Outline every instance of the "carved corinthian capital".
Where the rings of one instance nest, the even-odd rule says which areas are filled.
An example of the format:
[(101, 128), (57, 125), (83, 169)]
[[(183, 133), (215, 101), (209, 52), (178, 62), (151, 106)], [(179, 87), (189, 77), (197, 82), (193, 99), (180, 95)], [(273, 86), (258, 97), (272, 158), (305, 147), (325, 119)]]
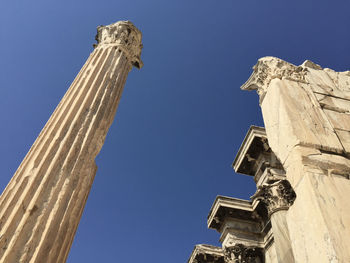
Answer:
[(265, 184), (259, 187), (257, 191), (250, 199), (256, 199), (262, 201), (266, 206), (270, 217), (274, 212), (281, 210), (288, 210), (293, 203), (296, 197), (296, 195), (290, 184), (287, 180), (280, 180), (276, 182), (271, 184)]
[[(242, 90), (256, 90), (259, 95), (261, 104), (267, 91), (267, 89), (271, 81), (276, 78), (281, 79), (287, 79), (299, 82), (305, 83), (305, 77), (307, 70), (304, 66), (297, 66), (275, 57), (264, 57), (259, 59), (257, 63), (253, 68), (253, 72), (249, 79), (241, 87)], [(308, 62), (314, 64), (312, 65), (319, 66), (310, 61), (309, 60)]]
[(257, 247), (248, 247), (242, 244), (236, 244), (236, 245), (228, 247), (225, 248), (224, 254), (224, 258), (226, 263), (262, 263), (263, 261), (263, 256), (262, 249)]
[(143, 46), (141, 42), (142, 40), (142, 35), (140, 31), (129, 21), (119, 21), (119, 22), (105, 26), (98, 26), (97, 31), (96, 39), (98, 43), (95, 47), (106, 46), (116, 46), (126, 53), (126, 55), (133, 65), (138, 68), (142, 68), (143, 64), (140, 57), (141, 55), (141, 51)]

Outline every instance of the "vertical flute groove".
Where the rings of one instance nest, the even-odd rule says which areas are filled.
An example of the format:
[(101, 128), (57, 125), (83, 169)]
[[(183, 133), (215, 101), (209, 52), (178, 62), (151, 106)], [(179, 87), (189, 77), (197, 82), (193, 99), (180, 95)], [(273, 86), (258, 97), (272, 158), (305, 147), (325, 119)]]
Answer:
[[(41, 159), (41, 163), (38, 174), (45, 174), (43, 177), (37, 176), (33, 184), (28, 184), (27, 191), (23, 191), (27, 194), (21, 198), (23, 203), (29, 196), (33, 196), (27, 204), (23, 204), (30, 209), (23, 213), (19, 210), (15, 211), (14, 215), (6, 222), (13, 225), (6, 228), (10, 231), (16, 228), (16, 232), (9, 243), (7, 251), (11, 251), (12, 247), (16, 250), (15, 243), (26, 223), (28, 227), (33, 224), (28, 224), (28, 219), (32, 223), (39, 214), (38, 209), (44, 209), (44, 205), (40, 208), (36, 205), (37, 198), (41, 197), (42, 199), (46, 197), (48, 193), (43, 194), (41, 193), (49, 187), (49, 183), (57, 178), (50, 176), (53, 169), (57, 169), (63, 162), (62, 155), (69, 150), (69, 146), (77, 133), (73, 128), (78, 125), (77, 123), (70, 125), (66, 121), (68, 131), (64, 132), (64, 136), (62, 136), (62, 144), (60, 139), (48, 153), (48, 155)], [(83, 103), (79, 105), (81, 101), (85, 98), (81, 96), (75, 105), (75, 109), (71, 114), (66, 116), (66, 119), (77, 111), (76, 107), (82, 111)], [(25, 232), (25, 238), (21, 238), (22, 243), (27, 238), (31, 230)], [(67, 133), (72, 129), (72, 133), (68, 137)], [(56, 158), (56, 161), (49, 161)], [(106, 61), (107, 60), (109, 56), (106, 56)], [(13, 219), (17, 217), (17, 221)], [(91, 96), (89, 91), (88, 96)], [(11, 263), (11, 260), (7, 261)], [(19, 199), (20, 203), (21, 199)]]
[[(18, 182), (11, 184), (23, 170), (26, 166), (28, 162), (26, 161), (29, 159), (34, 158), (40, 153), (39, 149), (36, 149), (38, 144), (42, 148), (47, 149), (47, 143), (53, 139), (46, 136), (46, 133), (49, 132), (53, 122), (57, 120), (57, 118), (62, 116), (66, 111), (61, 111), (59, 115), (58, 109), (59, 109), (70, 104), (72, 97), (69, 101), (66, 97), (67, 102), (62, 100), (55, 111), (50, 119), (47, 124), (39, 135), (38, 139), (36, 140), (18, 169), (8, 185), (11, 186), (12, 195), (9, 197), (6, 196), (8, 195), (7, 190), (11, 187), (6, 187), (5, 192), (1, 195), (1, 199), (0, 207), (4, 207), (0, 212), (0, 217), (2, 222), (6, 220), (6, 218), (3, 218), (3, 214), (7, 212), (8, 206), (13, 205), (13, 201), (17, 200), (15, 195), (20, 193), (23, 191), (16, 190), (26, 184), (27, 180)], [(74, 89), (72, 86), (67, 93), (71, 93), (69, 91)], [(95, 57), (93, 53), (89, 58)], [(22, 176), (21, 179), (29, 179)], [(3, 204), (6, 200), (7, 205)], [(86, 69), (87, 62), (84, 66)], [(45, 143), (41, 142), (46, 139)], [(79, 89), (75, 89), (77, 91)]]
[[(1, 233), (3, 235), (12, 236), (11, 240), (8, 244), (9, 249), (6, 250), (11, 251), (11, 246), (18, 235), (12, 234), (15, 229), (17, 234), (23, 226), (18, 226), (22, 220), (28, 218), (29, 216), (33, 216), (33, 209), (36, 210), (34, 201), (41, 191), (45, 186), (45, 184), (40, 185), (40, 181), (45, 183), (50, 173), (46, 172), (51, 169), (50, 167), (59, 165), (62, 161), (54, 162), (50, 161), (55, 158), (57, 159), (63, 153), (59, 150), (65, 146), (68, 147), (68, 143), (61, 143), (61, 140), (64, 142), (64, 136), (62, 136), (62, 139), (57, 141), (51, 148), (50, 146), (50, 151), (47, 151), (47, 155), (41, 158), (42, 165), (36, 164), (34, 159), (34, 167), (38, 166), (37, 174), (46, 174), (42, 177), (40, 176), (36, 176), (31, 184), (30, 179), (29, 182), (19, 198), (17, 198), (17, 203), (21, 203), (25, 213), (24, 213), (19, 209), (13, 209), (7, 220), (7, 225), (3, 226), (6, 231), (4, 234), (2, 230)], [(34, 196), (30, 200), (31, 203), (27, 202), (28, 196)], [(79, 102), (83, 99), (79, 97), (79, 99), (75, 105), (79, 106)], [(69, 123), (65, 121), (68, 130)], [(72, 140), (73, 136), (67, 138)], [(59, 155), (55, 154), (59, 151)]]
[[(70, 159), (74, 159), (79, 158), (73, 152), (82, 147), (81, 138), (81, 130), (85, 128), (85, 123), (89, 120), (87, 115), (82, 123), (79, 131), (75, 138), (73, 143), (74, 147), (70, 148), (68, 155), (63, 164), (63, 168), (65, 169), (64, 173), (59, 177), (61, 177), (51, 188), (49, 201), (47, 207), (54, 207), (57, 211), (59, 207), (62, 210), (66, 206), (65, 204), (57, 206), (53, 206), (55, 205), (51, 202), (61, 202), (63, 197), (62, 195), (66, 192), (69, 185), (66, 185), (68, 178), (63, 175), (69, 173), (71, 177), (74, 174), (71, 168), (67, 162)], [(39, 228), (39, 230), (35, 229), (33, 231), (40, 232), (36, 235), (40, 235), (42, 231), (44, 235), (46, 231), (46, 226), (49, 225), (53, 226), (56, 224), (48, 224), (54, 219), (57, 223), (58, 217), (52, 218), (53, 217), (52, 213), (56, 213), (54, 209), (47, 209), (46, 216), (41, 218), (37, 221), (35, 226)], [(96, 92), (93, 100), (96, 101), (96, 98), (100, 96), (101, 88)], [(33, 247), (34, 245), (30, 243), (26, 243), (26, 247)], [(99, 89), (107, 81), (105, 80), (101, 83)], [(41, 238), (41, 243), (45, 240), (42, 236)], [(72, 165), (75, 165), (76, 162), (71, 162)], [(40, 239), (36, 239), (37, 243)], [(114, 60), (110, 63), (113, 64)], [(105, 78), (107, 74), (103, 77)], [(40, 229), (45, 229), (41, 231)]]
[[(64, 201), (64, 198), (69, 198), (70, 194), (73, 194), (73, 192), (69, 190), (70, 184), (75, 182), (69, 182), (71, 181), (66, 182), (67, 179), (62, 178), (60, 183), (56, 185), (54, 192), (55, 196), (59, 196), (58, 202), (64, 202), (64, 204), (59, 206), (63, 211), (67, 206), (68, 199)], [(80, 145), (76, 142), (79, 153), (77, 155), (76, 162), (72, 163), (72, 167), (66, 169), (73, 175), (76, 174), (75, 167), (81, 163), (80, 159), (80, 152), (85, 146), (85, 142), (84, 144), (83, 138), (79, 138), (79, 134), (76, 138), (77, 141), (81, 141)], [(57, 215), (58, 211), (54, 211), (54, 213), (49, 215), (57, 223), (53, 224), (45, 224), (44, 235), (47, 235), (47, 231), (49, 231), (49, 227), (52, 229), (57, 228), (60, 220), (64, 211)], [(101, 88), (96, 94), (94, 100), (95, 100), (94, 104), (98, 103), (98, 99), (107, 91)], [(41, 238), (40, 242), (48, 244), (49, 241), (46, 241), (46, 237)], [(82, 126), (87, 126), (84, 124), (90, 120), (88, 115)], [(108, 80), (107, 77), (100, 86), (104, 86)], [(60, 190), (63, 183), (67, 185)], [(116, 61), (112, 60), (112, 65)], [(88, 129), (91, 127), (86, 127), (83, 129)], [(56, 200), (56, 198), (51, 198), (51, 200)], [(102, 100), (101, 104), (105, 103)], [(90, 133), (91, 131), (86, 132)], [(68, 193), (68, 196), (65, 194)], [(53, 231), (55, 230), (51, 230), (51, 232)]]

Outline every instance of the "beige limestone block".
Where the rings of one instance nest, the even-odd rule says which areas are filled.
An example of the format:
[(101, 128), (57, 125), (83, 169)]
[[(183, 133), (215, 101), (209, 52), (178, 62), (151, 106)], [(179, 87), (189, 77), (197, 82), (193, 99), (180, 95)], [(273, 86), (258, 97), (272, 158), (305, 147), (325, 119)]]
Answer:
[(313, 171), (308, 173), (305, 169), (301, 171), (304, 175), (294, 189), (297, 194), (297, 198), (293, 205), (287, 212), (287, 220), (294, 254), (296, 262), (350, 262), (350, 255), (348, 247), (350, 240), (350, 208), (347, 196), (350, 190), (350, 181), (344, 178), (330, 176), (322, 174), (322, 172), (316, 173)]
[(269, 144), (273, 151), (278, 157), (283, 164), (292, 149), (298, 145), (302, 145), (338, 152), (342, 152), (343, 148), (327, 117), (320, 107), (317, 106), (316, 101), (312, 101), (313, 95), (306, 84), (288, 80), (273, 79), (270, 83), (269, 88), (261, 105), (264, 120), (266, 128), (266, 132), (269, 139)]
[(335, 131), (344, 148), (346, 153), (349, 154), (350, 152), (350, 131), (339, 130), (335, 129)]
[(307, 74), (305, 75), (305, 79), (312, 89), (315, 92), (332, 96), (346, 99), (350, 99), (350, 75), (349, 71), (343, 72), (336, 72), (330, 69), (314, 68), (307, 67)]
[(268, 263), (278, 263), (278, 261), (276, 251), (275, 244), (273, 243), (272, 245), (266, 248), (265, 249), (265, 262)]
[(323, 71), (322, 68), (316, 68), (318, 69), (307, 67), (307, 73), (305, 76), (305, 78), (308, 83), (312, 89), (313, 91), (318, 92), (324, 94), (334, 94), (334, 90), (336, 89), (335, 83), (333, 81), (327, 73), (327, 72)]
[(350, 191), (350, 182), (349, 178), (350, 168), (350, 160), (342, 156), (338, 155), (323, 153), (314, 149), (303, 147), (296, 147), (289, 157), (286, 161), (287, 176), (292, 184), (297, 197), (294, 203), (289, 209), (286, 215), (289, 230), (294, 254), (296, 262), (348, 262), (350, 254), (346, 248), (350, 241), (350, 206), (348, 202), (348, 194)]
[[(333, 247), (326, 247), (323, 241), (325, 236), (328, 232), (320, 213), (319, 209), (311, 209), (315, 202), (315, 198), (309, 187), (309, 182), (307, 178), (303, 177), (295, 190), (297, 193), (297, 198), (295, 201), (293, 206), (288, 210), (287, 221), (289, 227), (291, 243), (293, 250), (296, 262), (328, 262), (329, 257), (326, 255), (331, 255), (330, 259), (335, 255)], [(315, 253), (315, 249), (318, 249), (317, 253)]]
[(290, 236), (288, 227), (286, 219), (286, 216), (287, 210), (281, 210), (277, 212), (276, 212), (271, 215), (271, 221), (274, 237), (275, 242), (275, 246), (278, 262), (289, 263), (294, 263), (295, 261), (292, 249)]
[(323, 94), (315, 93), (315, 95), (320, 104), (320, 106), (324, 109), (326, 109), (336, 111), (340, 113), (350, 113), (350, 100), (334, 97)]
[(315, 169), (313, 173), (319, 173), (320, 171), (325, 174), (329, 175), (336, 174), (341, 174), (345, 176), (350, 174), (350, 159), (347, 158), (341, 155), (337, 155), (318, 151), (311, 154), (304, 154), (307, 152), (303, 149), (298, 153), (303, 152), (302, 159), (302, 163), (304, 171), (312, 171), (309, 169)]
[(350, 71), (338, 72), (328, 68), (325, 68), (324, 70), (332, 80), (335, 85), (335, 90), (333, 94), (334, 96), (338, 96), (342, 98), (349, 99), (350, 99)]
[(336, 111), (325, 109), (324, 110), (324, 111), (331, 123), (333, 127), (337, 129), (350, 131), (350, 114), (348, 113), (341, 113)]

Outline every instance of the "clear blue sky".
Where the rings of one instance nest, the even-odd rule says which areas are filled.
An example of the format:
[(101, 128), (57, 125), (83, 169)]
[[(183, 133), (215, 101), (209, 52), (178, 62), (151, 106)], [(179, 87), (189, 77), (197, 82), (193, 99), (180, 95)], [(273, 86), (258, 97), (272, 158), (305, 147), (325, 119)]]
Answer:
[(250, 92), (243, 92), (239, 88), (248, 78), (257, 59), (263, 56), (276, 56), (298, 65), (308, 58), (322, 66), (341, 71), (350, 69), (350, 1), (215, 0), (178, 0), (174, 1), (154, 0), (124, 0), (26, 1), (13, 0), (0, 3), (0, 124), (0, 190), (4, 188), (91, 51), (97, 26), (130, 19), (143, 33), (143, 59), (145, 66), (140, 70), (133, 69), (128, 78), (118, 111), (103, 148), (97, 159), (98, 170), (68, 261), (70, 263), (123, 262), (156, 262), (177, 263), (186, 262), (195, 244), (204, 243), (218, 245), (219, 233), (206, 228), (206, 217), (217, 194), (248, 199), (256, 190), (251, 178), (235, 174), (230, 165), (250, 125), (263, 125), (257, 94)]

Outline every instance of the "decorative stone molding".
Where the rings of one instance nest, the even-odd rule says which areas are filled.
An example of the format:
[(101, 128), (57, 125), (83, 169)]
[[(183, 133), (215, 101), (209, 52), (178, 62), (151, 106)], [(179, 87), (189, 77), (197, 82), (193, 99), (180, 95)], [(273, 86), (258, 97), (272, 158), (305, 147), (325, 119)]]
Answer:
[(225, 263), (224, 258), (223, 249), (220, 247), (213, 246), (204, 244), (199, 244), (201, 245), (196, 245), (188, 261), (186, 262), (191, 263)]
[(282, 210), (288, 210), (289, 208), (294, 202), (296, 195), (293, 189), (290, 184), (287, 180), (280, 180), (276, 182), (271, 184), (265, 184), (259, 187), (257, 192), (250, 198), (254, 200), (259, 200), (265, 204), (268, 210), (269, 217), (270, 216), (277, 211)]
[(272, 180), (276, 182), (276, 175), (281, 181), (285, 176), (285, 172), (282, 165), (270, 147), (268, 141), (266, 133), (265, 128), (256, 126), (251, 126), (246, 136), (245, 137), (232, 165), (235, 172), (251, 176), (253, 176), (257, 186), (268, 182)]
[[(253, 72), (249, 79), (241, 87), (242, 90), (256, 90), (259, 95), (261, 104), (267, 91), (267, 89), (271, 81), (276, 78), (281, 79), (285, 79), (292, 80), (298, 82), (306, 83), (305, 77), (307, 70), (304, 66), (297, 66), (275, 57), (264, 57), (259, 59), (257, 63), (253, 68)], [(310, 61), (307, 61), (308, 64), (317, 65)]]
[[(217, 230), (218, 232), (222, 233), (225, 228), (229, 227), (228, 224), (230, 221), (235, 220), (241, 222), (242, 229), (238, 229), (241, 233), (244, 229), (248, 229), (252, 230), (254, 228), (257, 233), (260, 233), (261, 229), (261, 224), (265, 224), (268, 219), (265, 207), (257, 202), (251, 202), (251, 201), (234, 198), (223, 196), (217, 196), (211, 208), (209, 213), (207, 222), (208, 228)], [(244, 224), (245, 221), (250, 227)]]
[[(338, 72), (327, 68), (323, 69), (309, 60), (297, 67), (276, 58), (267, 57), (259, 60), (250, 79), (241, 88), (245, 90), (257, 90), (260, 96), (260, 103), (269, 144), (272, 150), (286, 169), (286, 176), (296, 192), (296, 195), (287, 182), (269, 185), (265, 182), (253, 197), (262, 204), (266, 204), (270, 214), (270, 218), (278, 262), (350, 262), (350, 251), (348, 247), (350, 243), (350, 203), (348, 202), (350, 189), (349, 179), (350, 147), (350, 71)], [(299, 201), (292, 203), (297, 195)], [(287, 211), (291, 204), (294, 206)]]
[(251, 263), (264, 262), (263, 257), (263, 252), (261, 248), (255, 247), (248, 247), (242, 244), (235, 244), (234, 246), (228, 247), (225, 248), (224, 253), (225, 262), (228, 263)]
[(103, 26), (99, 26), (97, 29), (97, 34), (95, 38), (98, 43), (94, 45), (94, 47), (105, 46), (116, 46), (125, 52), (128, 58), (135, 67), (140, 68), (144, 65), (143, 64), (140, 58), (143, 46), (141, 42), (142, 36), (141, 32), (129, 21), (120, 21), (111, 25)]

